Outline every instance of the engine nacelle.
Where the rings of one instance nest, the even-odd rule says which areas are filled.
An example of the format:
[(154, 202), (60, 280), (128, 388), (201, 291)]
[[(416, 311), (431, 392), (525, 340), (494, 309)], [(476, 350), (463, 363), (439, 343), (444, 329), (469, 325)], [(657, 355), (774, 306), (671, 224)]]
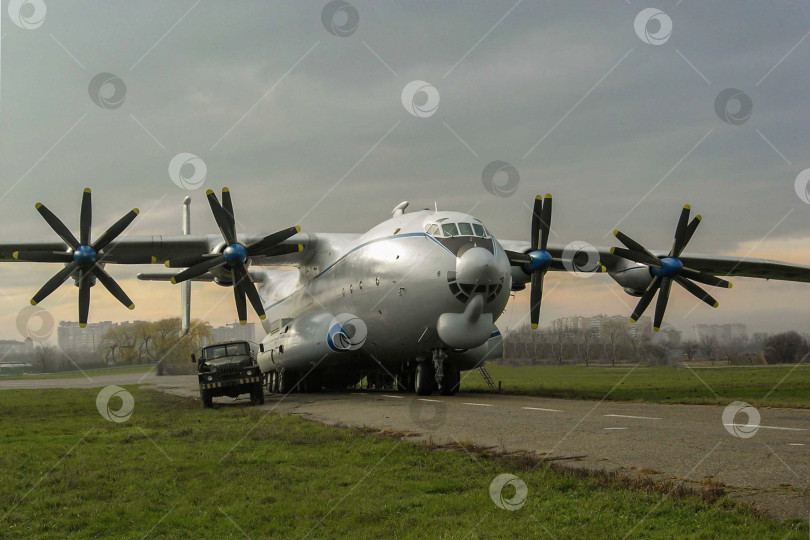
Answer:
[(622, 286), (627, 294), (634, 296), (641, 296), (650, 284), (653, 278), (649, 266), (643, 264), (625, 260), (621, 260), (610, 270), (609, 274), (618, 284)]

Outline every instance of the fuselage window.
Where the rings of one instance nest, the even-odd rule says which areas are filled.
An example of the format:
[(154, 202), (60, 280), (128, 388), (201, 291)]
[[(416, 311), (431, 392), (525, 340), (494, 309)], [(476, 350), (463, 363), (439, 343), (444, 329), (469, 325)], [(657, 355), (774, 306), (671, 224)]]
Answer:
[(475, 235), (481, 237), (485, 237), (485, 231), (483, 226), (479, 224), (473, 223), (472, 226), (475, 232)]
[(442, 224), (442, 229), (444, 236), (449, 237), (454, 237), (459, 235), (458, 229), (454, 223)]
[(460, 235), (465, 236), (472, 236), (473, 234), (473, 230), (471, 224), (467, 223), (459, 223), (458, 226), (459, 231)]

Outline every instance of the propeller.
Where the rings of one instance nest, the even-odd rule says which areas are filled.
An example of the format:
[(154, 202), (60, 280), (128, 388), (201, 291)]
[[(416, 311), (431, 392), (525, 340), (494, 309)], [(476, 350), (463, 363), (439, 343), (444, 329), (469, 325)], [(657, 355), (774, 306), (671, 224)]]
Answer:
[[(531, 276), (530, 301), (530, 312), (531, 326), (534, 330), (538, 327), (543, 288), (544, 276), (549, 269), (566, 270), (566, 261), (560, 258), (553, 257), (547, 250), (552, 212), (552, 198), (551, 194), (546, 194), (544, 199), (540, 194), (535, 197), (531, 225), (531, 251), (523, 253), (506, 250), (511, 265), (520, 267)], [(598, 264), (595, 271), (600, 272), (604, 271), (604, 266)], [(569, 267), (573, 267), (573, 261), (570, 261)]]
[(36, 305), (52, 293), (70, 277), (76, 274), (79, 290), (79, 326), (85, 328), (88, 318), (90, 299), (90, 289), (93, 277), (99, 281), (113, 296), (129, 309), (134, 309), (134, 304), (113, 278), (104, 269), (99, 263), (118, 261), (114, 253), (103, 253), (104, 249), (128, 227), (139, 213), (137, 208), (131, 210), (104, 232), (95, 242), (91, 243), (92, 205), (90, 188), (84, 188), (80, 214), (80, 234), (78, 240), (57, 216), (41, 203), (36, 203), (35, 207), (49, 225), (69, 247), (69, 251), (63, 252), (35, 251), (18, 251), (13, 253), (13, 258), (23, 261), (63, 263), (67, 265), (44, 284), (30, 301), (31, 305)]
[(611, 248), (611, 253), (622, 258), (649, 266), (653, 279), (643, 294), (631, 316), (631, 321), (636, 322), (651, 303), (658, 292), (653, 326), (656, 333), (660, 329), (673, 282), (677, 283), (703, 302), (715, 308), (719, 305), (717, 301), (694, 282), (720, 287), (732, 288), (732, 283), (708, 273), (702, 272), (685, 267), (678, 257), (680, 256), (695, 232), (702, 219), (699, 214), (689, 221), (691, 206), (684, 205), (677, 225), (672, 247), (667, 256), (656, 256), (637, 242), (618, 230), (614, 231), (614, 235), (627, 248), (615, 247)]
[(206, 193), (214, 218), (227, 245), (221, 254), (208, 254), (165, 261), (165, 266), (172, 268), (187, 267), (171, 279), (172, 284), (180, 283), (220, 268), (230, 272), (239, 321), (243, 326), (247, 321), (247, 300), (252, 306), (260, 320), (265, 320), (266, 316), (259, 293), (247, 270), (246, 263), (250, 257), (262, 256), (269, 257), (302, 251), (304, 245), (279, 245), (284, 241), (300, 231), (300, 227), (296, 226), (278, 231), (248, 245), (243, 244), (237, 240), (233, 207), (229, 187), (222, 188), (222, 204), (210, 188)]

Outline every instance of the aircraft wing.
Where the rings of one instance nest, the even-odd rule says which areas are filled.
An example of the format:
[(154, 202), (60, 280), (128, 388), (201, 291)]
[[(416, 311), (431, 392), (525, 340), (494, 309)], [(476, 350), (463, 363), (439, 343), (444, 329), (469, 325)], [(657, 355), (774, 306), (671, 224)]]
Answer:
[[(810, 266), (772, 260), (739, 256), (729, 256), (698, 254), (686, 252), (678, 257), (685, 267), (716, 275), (746, 277), (801, 282), (810, 282)], [(580, 256), (583, 260), (587, 260), (587, 251), (591, 249), (599, 255), (599, 262), (607, 268), (608, 272), (612, 272), (620, 261), (625, 260), (612, 254), (610, 247), (591, 246), (582, 251)], [(530, 243), (525, 241), (499, 240), (500, 244), (505, 250), (520, 253), (527, 253), (531, 250)], [(564, 258), (572, 256), (575, 252), (571, 250), (566, 251), (566, 246), (549, 244), (547, 250), (554, 258)], [(666, 252), (652, 251), (657, 256), (666, 256)], [(561, 269), (550, 267), (550, 271)], [(526, 281), (530, 280), (527, 274)]]

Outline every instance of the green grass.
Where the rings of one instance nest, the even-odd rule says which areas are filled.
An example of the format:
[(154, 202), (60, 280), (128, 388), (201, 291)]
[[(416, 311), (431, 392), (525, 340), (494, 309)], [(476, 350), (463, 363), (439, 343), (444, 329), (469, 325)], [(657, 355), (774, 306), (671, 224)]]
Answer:
[[(622, 538), (635, 527), (633, 536), (701, 538), (806, 538), (809, 530), (804, 522), (775, 522), (724, 498), (712, 503), (678, 492), (669, 497), (655, 489), (632, 489), (607, 478), (591, 478), (542, 465), (534, 471), (531, 461), (435, 449), (353, 429), (329, 427), (292, 416), (268, 414), (255, 408), (233, 405), (203, 411), (195, 401), (130, 387), (135, 400), (135, 413), (124, 424), (105, 421), (96, 410), (97, 390), (17, 390), (0, 392), (0, 537), (193, 537), (216, 538), (263, 537), (430, 537), (543, 537), (547, 531), (557, 537)], [(529, 486), (526, 506), (512, 513), (495, 507), (487, 491), (494, 476), (506, 472), (514, 473)]]
[[(514, 367), (488, 363), (487, 368), (496, 384), (502, 381), (502, 392), (574, 399), (602, 399), (609, 391), (608, 400), (700, 404), (725, 404), (737, 400), (745, 401), (755, 406), (794, 407), (810, 408), (810, 366), (734, 367), (685, 368), (663, 367), (616, 368), (573, 366), (536, 366)], [(462, 382), (462, 390), (487, 390), (482, 376), (472, 371)]]
[(73, 371), (56, 373), (38, 374), (26, 374), (0, 375), (0, 381), (9, 380), (27, 380), (50, 379), (80, 378), (85, 377), (84, 373), (91, 376), (97, 376), (123, 374), (138, 373), (144, 373), (152, 369), (153, 365), (139, 365), (135, 366), (106, 367), (104, 368), (88, 369), (81, 371)]

